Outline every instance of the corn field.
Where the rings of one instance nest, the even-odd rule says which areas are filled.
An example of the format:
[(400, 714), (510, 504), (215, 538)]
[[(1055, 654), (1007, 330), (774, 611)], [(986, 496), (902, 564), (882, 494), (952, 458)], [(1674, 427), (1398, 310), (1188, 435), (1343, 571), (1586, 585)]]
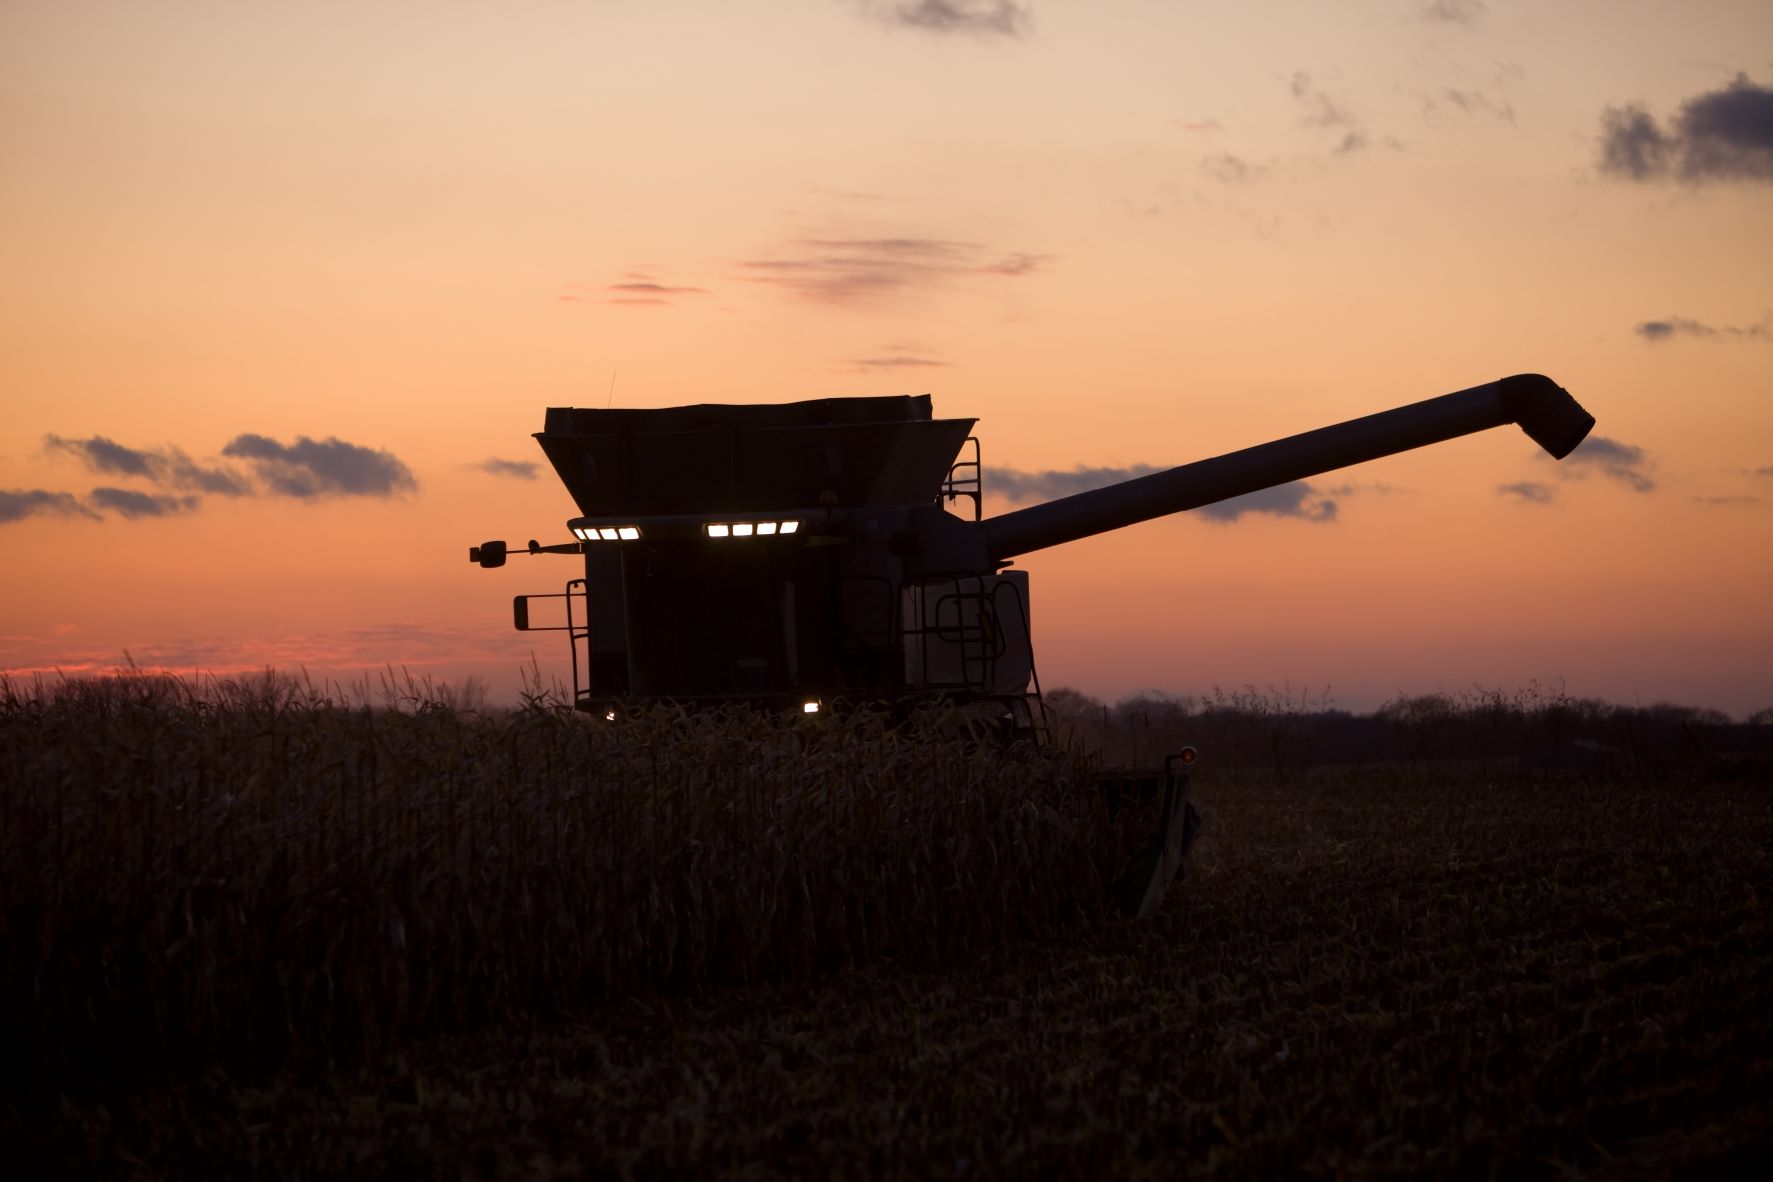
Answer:
[(13, 1085), (213, 1061), (241, 1069), (364, 1060), (421, 1034), (580, 1011), (605, 998), (638, 993), (695, 994), (717, 985), (803, 980), (829, 970), (890, 959), (930, 964), (953, 952), (1066, 929), (1101, 915), (1101, 876), (1115, 868), (1127, 842), (1084, 788), (1089, 770), (1073, 755), (974, 744), (951, 719), (924, 718), (912, 738), (867, 714), (786, 719), (753, 712), (644, 714), (614, 726), (539, 701), (503, 717), (461, 712), (415, 691), (374, 708), (289, 680), (190, 683), (142, 676), (103, 681), (0, 686), (0, 1042)]
[(1104, 914), (1104, 880), (1123, 865), (1151, 818), (1117, 829), (1091, 789), (1095, 756), (972, 743), (958, 715), (931, 714), (900, 730), (876, 716), (642, 715), (614, 728), (532, 696), (524, 710), (493, 716), (430, 686), (390, 683), (379, 701), (285, 680), (187, 683), (143, 677), (0, 688), (0, 1159), (11, 1176), (319, 1178), (775, 1177), (1572, 1176), (1765, 1176), (1773, 1156), (1773, 743), (1764, 717), (1737, 725), (1658, 707), (1622, 712), (1558, 700), (1411, 701), (1364, 719), (1265, 700), (1084, 705), (1072, 715), (1108, 741), (1146, 751), (1203, 737), (1193, 792), (1208, 820), (1181, 887), (1139, 924)]

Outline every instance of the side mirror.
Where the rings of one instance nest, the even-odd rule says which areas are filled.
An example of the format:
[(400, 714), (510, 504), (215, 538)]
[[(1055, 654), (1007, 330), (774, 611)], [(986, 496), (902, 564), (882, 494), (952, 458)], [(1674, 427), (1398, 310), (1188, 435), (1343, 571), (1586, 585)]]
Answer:
[(507, 545), (503, 540), (486, 541), (479, 546), (470, 548), (469, 559), (484, 568), (496, 568), (504, 565), (507, 558)]

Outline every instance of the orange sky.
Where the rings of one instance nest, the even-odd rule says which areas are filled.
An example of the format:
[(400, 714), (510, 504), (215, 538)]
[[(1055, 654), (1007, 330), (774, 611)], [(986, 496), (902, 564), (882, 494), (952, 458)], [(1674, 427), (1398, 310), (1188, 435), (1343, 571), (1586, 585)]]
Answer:
[(979, 417), (988, 474), (1175, 464), (1527, 370), (1549, 373), (1597, 415), (1600, 444), (1556, 467), (1510, 428), (1313, 480), (1334, 515), (1184, 516), (1027, 557), (1041, 681), (1104, 695), (1292, 685), (1362, 710), (1399, 693), (1540, 682), (1626, 703), (1671, 699), (1744, 714), (1773, 704), (1773, 68), (1773, 9), (1765, 4), (1415, 2), (1178, 5), (1157, 0), (758, 0), (754, 3), (108, 3), (0, 2), (0, 535), (12, 555), (0, 587), (0, 669), (101, 669), (121, 660), (220, 670), (277, 665), (334, 677), (391, 664), (511, 690), (527, 654), (564, 676), (565, 648), (508, 631), (511, 594), (558, 589), (572, 560), (521, 559), (490, 573), (464, 561), (482, 538), (561, 540), (573, 504), (545, 467), (533, 481), (486, 470), (485, 460), (543, 461), (530, 436), (548, 405), (634, 406), (930, 391), (940, 415)]

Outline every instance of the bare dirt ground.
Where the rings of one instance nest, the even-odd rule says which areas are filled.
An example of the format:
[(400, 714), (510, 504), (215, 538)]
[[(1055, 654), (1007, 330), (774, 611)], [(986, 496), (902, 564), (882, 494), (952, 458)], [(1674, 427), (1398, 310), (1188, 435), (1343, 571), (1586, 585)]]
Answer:
[(1672, 1172), (1768, 1176), (1773, 1160), (1773, 783), (1723, 786), (1545, 781), (1497, 785), (1405, 771), (1357, 776), (1321, 773), (1283, 783), (1202, 781), (1195, 795), (1208, 823), (1187, 878), (1153, 922), (1107, 924), (1076, 940), (1030, 944), (933, 973), (883, 966), (797, 986), (727, 989), (698, 998), (620, 1002), (584, 1020), (425, 1041), (365, 1071), (299, 1065), (256, 1082), (212, 1074), (85, 1100), (38, 1098), (0, 1113), (0, 1143), (18, 1176), (546, 1178), (556, 1176), (1176, 1176), (1185, 1171), (1228, 1174), (1665, 1176)]

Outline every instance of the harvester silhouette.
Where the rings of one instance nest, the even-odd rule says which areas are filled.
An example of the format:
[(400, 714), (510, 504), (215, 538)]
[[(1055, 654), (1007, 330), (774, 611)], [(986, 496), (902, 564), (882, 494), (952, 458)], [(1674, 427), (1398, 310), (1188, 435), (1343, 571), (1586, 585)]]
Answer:
[[(952, 701), (1012, 737), (1039, 739), (1045, 730), (1032, 646), (1027, 573), (1010, 568), (1016, 556), (1512, 422), (1556, 459), (1570, 454), (1595, 420), (1549, 377), (1520, 375), (984, 519), (979, 445), (970, 419), (936, 419), (928, 396), (835, 398), (769, 405), (698, 405), (657, 409), (548, 409), (538, 441), (582, 513), (567, 523), (576, 541), (548, 546), (530, 540), (526, 552), (582, 554), (585, 573), (554, 595), (515, 597), (516, 628), (568, 632), (575, 707), (613, 719), (642, 700), (743, 701), (812, 713), (839, 702)], [(1161, 801), (1157, 839), (1118, 885), (1122, 904), (1137, 916), (1154, 910), (1184, 859), (1200, 821), (1186, 799), (1191, 749), (1168, 759), (1161, 774), (1107, 777), (1110, 808)], [(563, 600), (563, 625), (532, 625), (531, 600)], [(484, 567), (503, 566), (510, 549), (502, 540), (471, 548), (470, 559)]]

